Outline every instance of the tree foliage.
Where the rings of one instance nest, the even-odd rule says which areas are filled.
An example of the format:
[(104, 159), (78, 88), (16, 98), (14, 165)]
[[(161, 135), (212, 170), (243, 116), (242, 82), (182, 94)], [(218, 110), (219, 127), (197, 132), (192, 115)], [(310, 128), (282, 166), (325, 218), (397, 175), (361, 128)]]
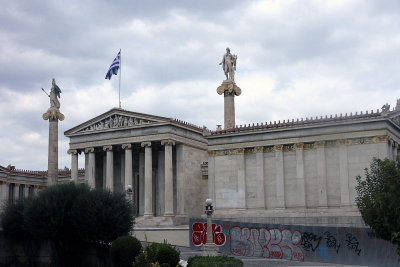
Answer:
[(54, 247), (53, 259), (57, 266), (74, 266), (82, 252), (89, 245), (106, 246), (108, 251), (109, 244), (119, 236), (128, 234), (132, 230), (133, 224), (133, 208), (131, 202), (127, 200), (123, 194), (111, 192), (107, 190), (91, 190), (88, 186), (83, 184), (68, 183), (51, 186), (40, 192), (38, 196), (34, 197), (27, 202), (18, 202), (7, 206), (2, 216), (4, 230), (14, 238), (19, 238), (22, 234), (25, 238), (30, 236), (43, 241), (50, 240)]
[(357, 183), (356, 190), (358, 195), (356, 198), (356, 202), (361, 213), (363, 219), (365, 223), (375, 230), (378, 235), (382, 238), (390, 241), (395, 233), (400, 231), (400, 161), (392, 161), (387, 159), (383, 160), (374, 158), (370, 166), (370, 169), (365, 169), (365, 179), (363, 179), (359, 176), (357, 176)]

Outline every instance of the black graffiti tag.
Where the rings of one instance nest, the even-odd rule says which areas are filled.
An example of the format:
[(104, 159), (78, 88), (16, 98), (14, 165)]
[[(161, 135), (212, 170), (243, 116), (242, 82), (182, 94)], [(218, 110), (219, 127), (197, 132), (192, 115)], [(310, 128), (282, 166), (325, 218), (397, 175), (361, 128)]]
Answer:
[(337, 242), (337, 240), (335, 236), (331, 233), (328, 231), (327, 231), (323, 234), (325, 234), (325, 238), (327, 247), (329, 248), (333, 248), (336, 252), (338, 254), (341, 244)]
[(359, 244), (360, 246), (358, 239), (350, 233), (346, 233), (346, 240), (344, 240), (348, 243), (346, 245), (349, 250), (354, 250), (360, 257), (361, 249), (360, 247), (359, 249)]
[(318, 248), (322, 238), (321, 236), (318, 236), (313, 233), (309, 232), (304, 232), (302, 238), (301, 245), (305, 251), (314, 251)]

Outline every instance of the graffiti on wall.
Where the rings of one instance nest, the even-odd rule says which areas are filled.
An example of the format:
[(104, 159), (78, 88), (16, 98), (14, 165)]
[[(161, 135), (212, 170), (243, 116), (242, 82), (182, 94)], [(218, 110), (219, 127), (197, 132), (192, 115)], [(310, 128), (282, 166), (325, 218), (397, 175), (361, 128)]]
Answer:
[(235, 255), (282, 259), (302, 261), (304, 260), (303, 252), (299, 246), (303, 235), (298, 231), (292, 231), (289, 229), (279, 230), (281, 229), (252, 228), (235, 226), (230, 229), (230, 244), (231, 254)]
[[(396, 253), (396, 248), (389, 242), (378, 238), (371, 229), (363, 228), (330, 227), (275, 225), (269, 225), (246, 223), (230, 222), (218, 220), (213, 220), (212, 229), (213, 233), (213, 241), (219, 248), (220, 253), (230, 255), (290, 260), (295, 261), (304, 261), (325, 262), (347, 264), (362, 264), (380, 266), (398, 266), (398, 256)], [(190, 232), (192, 248), (199, 249), (207, 242), (207, 224), (204, 220), (198, 219), (191, 219), (191, 227)]]
[[(200, 246), (207, 243), (207, 223), (200, 222), (196, 222), (192, 224), (192, 243), (196, 246)], [(213, 223), (212, 225), (213, 241), (217, 246), (221, 246), (225, 244), (226, 238), (225, 233), (224, 235), (221, 231), (221, 226)]]

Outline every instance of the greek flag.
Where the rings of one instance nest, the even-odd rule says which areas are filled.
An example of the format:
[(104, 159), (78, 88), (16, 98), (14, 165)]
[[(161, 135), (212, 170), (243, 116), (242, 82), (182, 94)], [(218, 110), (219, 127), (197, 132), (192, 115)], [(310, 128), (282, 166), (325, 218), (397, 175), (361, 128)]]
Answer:
[(116, 57), (110, 67), (106, 75), (105, 79), (109, 79), (110, 81), (112, 74), (117, 75), (120, 67), (121, 55), (121, 51), (119, 51), (118, 55)]

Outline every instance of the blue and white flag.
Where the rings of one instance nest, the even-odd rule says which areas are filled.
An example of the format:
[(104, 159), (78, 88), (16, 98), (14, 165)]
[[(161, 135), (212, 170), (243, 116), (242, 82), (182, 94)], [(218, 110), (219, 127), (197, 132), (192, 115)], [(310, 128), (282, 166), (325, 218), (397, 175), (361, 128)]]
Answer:
[(121, 52), (120, 50), (117, 56), (114, 60), (109, 69), (106, 75), (105, 79), (109, 79), (110, 81), (112, 74), (117, 75), (120, 67), (121, 57)]

